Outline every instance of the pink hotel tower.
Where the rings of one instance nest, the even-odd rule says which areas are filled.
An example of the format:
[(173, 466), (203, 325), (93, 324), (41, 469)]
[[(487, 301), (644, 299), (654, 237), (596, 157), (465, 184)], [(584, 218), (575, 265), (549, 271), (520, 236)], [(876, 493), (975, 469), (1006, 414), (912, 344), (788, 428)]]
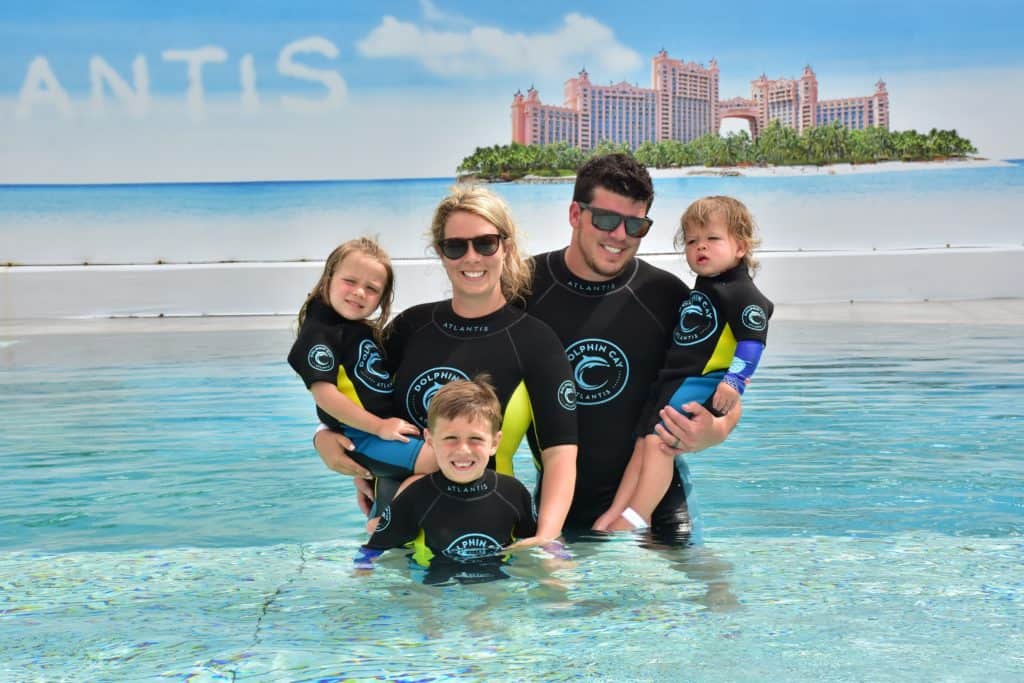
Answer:
[(564, 106), (542, 105), (537, 91), (531, 87), (526, 95), (516, 92), (512, 105), (512, 141), (523, 144), (544, 144), (564, 142), (588, 151), (604, 140), (628, 143), (634, 149), (645, 141), (677, 140), (687, 142), (707, 133), (718, 133), (722, 119), (731, 117), (746, 119), (755, 138), (772, 119), (798, 131), (836, 121), (851, 129), (874, 127), (889, 128), (888, 95), (884, 81), (878, 81), (873, 95), (832, 100), (819, 100), (817, 78), (808, 65), (799, 79), (768, 80), (764, 75), (751, 82), (751, 98), (719, 99), (719, 70), (715, 59), (708, 66), (671, 59), (663, 49), (652, 60), (652, 88), (642, 88), (623, 82), (605, 86), (592, 84), (585, 69), (564, 84)]

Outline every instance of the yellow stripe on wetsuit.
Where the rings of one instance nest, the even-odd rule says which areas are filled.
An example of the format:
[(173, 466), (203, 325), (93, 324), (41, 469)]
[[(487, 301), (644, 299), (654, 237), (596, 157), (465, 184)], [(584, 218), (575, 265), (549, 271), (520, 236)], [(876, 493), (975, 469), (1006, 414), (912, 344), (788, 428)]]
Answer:
[(507, 402), (503, 416), (502, 427), (502, 434), (496, 454), (496, 471), (502, 474), (514, 476), (513, 457), (529, 427), (533, 422), (533, 415), (532, 404), (525, 384), (521, 380)]
[(361, 408), (365, 407), (364, 406), (352, 381), (349, 377), (344, 367), (339, 367), (336, 385), (340, 392)]
[(737, 342), (728, 323), (725, 323), (723, 330), (716, 344), (714, 351), (700, 374), (705, 375), (713, 371), (727, 370), (731, 364), (736, 351)]

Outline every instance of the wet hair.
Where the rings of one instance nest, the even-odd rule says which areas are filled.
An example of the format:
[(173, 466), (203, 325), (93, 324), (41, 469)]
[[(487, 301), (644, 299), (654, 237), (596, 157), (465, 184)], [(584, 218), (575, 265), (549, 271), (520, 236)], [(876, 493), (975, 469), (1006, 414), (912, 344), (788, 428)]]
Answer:
[(593, 200), (595, 188), (602, 187), (609, 191), (644, 203), (647, 210), (651, 207), (654, 197), (653, 183), (647, 169), (627, 153), (613, 153), (592, 157), (587, 160), (577, 172), (573, 196), (573, 202), (589, 202)]
[(439, 242), (445, 238), (444, 229), (449, 218), (454, 212), (463, 211), (479, 216), (495, 227), (504, 238), (501, 243), (503, 252), (500, 286), (506, 301), (525, 303), (525, 298), (530, 292), (533, 262), (523, 257), (518, 244), (517, 229), (506, 202), (487, 188), (468, 184), (461, 184), (453, 187), (448, 195), (436, 207), (431, 224), (430, 237), (433, 248), (440, 258)]
[(336, 271), (345, 258), (354, 253), (361, 253), (375, 260), (383, 266), (386, 272), (386, 280), (380, 299), (377, 316), (364, 320), (372, 327), (374, 336), (378, 343), (383, 343), (383, 330), (389, 319), (394, 293), (394, 274), (390, 257), (374, 238), (360, 237), (346, 241), (333, 250), (326, 260), (322, 274), (300, 309), (298, 315), (298, 324), (300, 328), (305, 319), (309, 303), (316, 298), (330, 306), (329, 291), (330, 281)]
[(439, 419), (453, 420), (460, 417), (470, 420), (484, 419), (489, 425), (493, 436), (500, 431), (503, 418), (501, 405), (487, 373), (477, 374), (472, 380), (455, 380), (446, 384), (437, 391), (431, 399), (428, 407), (427, 422), (428, 429), (434, 429)]
[(721, 213), (731, 236), (745, 248), (745, 253), (741, 260), (752, 277), (756, 272), (760, 264), (753, 255), (754, 250), (760, 246), (761, 241), (757, 235), (757, 227), (752, 215), (746, 206), (737, 199), (726, 196), (709, 196), (694, 201), (681, 216), (679, 227), (674, 237), (675, 248), (682, 250), (685, 246), (685, 232), (688, 227), (704, 227), (716, 213)]

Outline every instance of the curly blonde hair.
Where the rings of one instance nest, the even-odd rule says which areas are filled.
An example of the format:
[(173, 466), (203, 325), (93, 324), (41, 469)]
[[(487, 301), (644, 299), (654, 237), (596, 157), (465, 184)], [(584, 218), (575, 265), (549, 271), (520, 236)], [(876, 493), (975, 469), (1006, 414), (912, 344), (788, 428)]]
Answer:
[(523, 257), (518, 244), (517, 229), (508, 206), (503, 199), (488, 189), (477, 185), (460, 184), (453, 187), (448, 195), (436, 207), (431, 224), (430, 233), (431, 244), (440, 258), (439, 242), (445, 238), (444, 230), (449, 217), (455, 212), (464, 211), (479, 216), (495, 227), (503, 238), (502, 242), (503, 248), (502, 271), (500, 279), (501, 291), (508, 302), (524, 302), (530, 291), (533, 265), (532, 260)]
[(681, 251), (685, 246), (685, 232), (688, 227), (704, 227), (716, 213), (721, 213), (732, 237), (746, 249), (742, 261), (751, 276), (755, 274), (760, 264), (753, 255), (754, 250), (760, 246), (761, 241), (757, 235), (757, 227), (753, 217), (748, 208), (737, 199), (726, 196), (709, 196), (693, 201), (681, 216), (680, 223), (674, 238), (674, 246)]

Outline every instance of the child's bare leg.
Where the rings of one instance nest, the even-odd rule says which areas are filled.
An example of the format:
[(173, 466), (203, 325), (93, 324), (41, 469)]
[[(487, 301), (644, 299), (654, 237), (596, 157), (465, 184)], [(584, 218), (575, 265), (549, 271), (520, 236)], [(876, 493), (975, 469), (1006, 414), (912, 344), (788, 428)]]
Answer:
[(615, 496), (610, 508), (597, 519), (591, 528), (595, 530), (603, 531), (608, 529), (610, 524), (619, 517), (634, 494), (641, 475), (642, 459), (640, 452), (642, 448), (643, 439), (637, 439), (630, 460), (624, 472)]
[[(640, 449), (641, 463), (640, 477), (635, 490), (627, 505), (631, 509), (641, 517), (645, 523), (649, 524), (654, 510), (667, 491), (671, 483), (674, 469), (674, 458), (662, 452), (660, 446), (662, 439), (655, 434), (644, 437)], [(632, 522), (620, 516), (609, 526), (609, 530), (626, 530), (636, 528)]]

